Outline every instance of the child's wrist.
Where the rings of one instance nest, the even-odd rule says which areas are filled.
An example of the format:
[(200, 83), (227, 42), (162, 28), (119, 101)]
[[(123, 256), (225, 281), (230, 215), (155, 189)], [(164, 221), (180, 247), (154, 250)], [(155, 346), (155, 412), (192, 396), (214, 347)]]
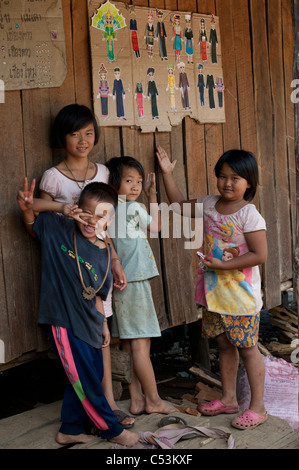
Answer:
[(26, 210), (28, 211), (23, 211), (23, 219), (24, 223), (29, 225), (34, 223), (35, 221), (35, 215), (33, 210)]
[(155, 197), (157, 196), (157, 192), (156, 190), (153, 190), (149, 191), (147, 195), (149, 199), (151, 197)]

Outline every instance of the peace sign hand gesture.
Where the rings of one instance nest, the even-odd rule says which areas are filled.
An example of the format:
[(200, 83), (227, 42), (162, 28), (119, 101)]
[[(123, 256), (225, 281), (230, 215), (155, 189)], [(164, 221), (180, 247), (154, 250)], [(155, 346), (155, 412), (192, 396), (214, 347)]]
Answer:
[(28, 180), (26, 176), (24, 179), (24, 185), (23, 190), (19, 190), (17, 196), (17, 201), (19, 206), (23, 213), (24, 212), (29, 211), (33, 211), (33, 195), (35, 187), (36, 180), (34, 179), (33, 178), (29, 191), (28, 188)]

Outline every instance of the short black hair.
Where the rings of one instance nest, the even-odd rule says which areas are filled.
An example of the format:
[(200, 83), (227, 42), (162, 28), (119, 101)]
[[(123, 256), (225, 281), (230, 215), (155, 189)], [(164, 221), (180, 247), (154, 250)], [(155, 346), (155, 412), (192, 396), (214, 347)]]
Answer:
[(224, 163), (228, 164), (236, 174), (247, 180), (247, 181), (250, 186), (246, 191), (243, 198), (247, 201), (251, 201), (254, 197), (256, 193), (257, 188), (259, 181), (259, 175), (257, 162), (255, 156), (250, 152), (243, 150), (234, 149), (226, 152), (221, 156), (216, 164), (214, 169), (216, 177), (218, 178), (221, 172), (222, 167)]
[(132, 157), (128, 156), (124, 156), (120, 157), (113, 157), (105, 164), (109, 171), (109, 183), (116, 191), (120, 188), (123, 169), (125, 167), (135, 168), (138, 172), (142, 178), (142, 188), (144, 188), (145, 179), (145, 175), (143, 167), (139, 161)]
[(80, 208), (83, 204), (86, 198), (94, 199), (100, 202), (106, 202), (112, 204), (115, 209), (118, 203), (118, 196), (116, 192), (112, 187), (105, 183), (99, 182), (93, 182), (86, 185), (81, 194), (79, 200), (78, 205)]
[(74, 104), (70, 104), (61, 109), (55, 118), (50, 137), (50, 142), (51, 148), (65, 148), (65, 139), (66, 135), (79, 130), (91, 124), (93, 125), (95, 134), (95, 140), (94, 145), (98, 142), (100, 133), (98, 124), (96, 118), (94, 114), (89, 108), (84, 105)]

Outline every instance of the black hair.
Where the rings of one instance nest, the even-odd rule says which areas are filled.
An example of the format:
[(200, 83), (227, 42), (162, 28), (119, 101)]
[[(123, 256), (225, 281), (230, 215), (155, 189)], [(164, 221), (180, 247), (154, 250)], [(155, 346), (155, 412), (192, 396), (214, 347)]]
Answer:
[(100, 202), (106, 202), (112, 204), (115, 209), (118, 203), (118, 196), (116, 192), (112, 187), (105, 183), (99, 182), (93, 182), (86, 185), (82, 192), (80, 196), (78, 204), (80, 208), (83, 204), (86, 198), (94, 199)]
[(120, 188), (123, 169), (124, 167), (128, 167), (136, 169), (142, 178), (142, 188), (144, 188), (145, 179), (145, 175), (144, 170), (140, 162), (135, 159), (135, 158), (127, 156), (123, 156), (121, 157), (117, 157), (111, 158), (106, 164), (107, 169), (108, 167), (109, 173), (109, 183), (116, 191)]
[(256, 193), (259, 178), (258, 171), (258, 166), (254, 155), (250, 152), (242, 150), (229, 150), (222, 155), (216, 164), (214, 169), (216, 177), (218, 178), (221, 172), (222, 167), (224, 163), (227, 163), (234, 172), (243, 178), (246, 179), (250, 187), (246, 189), (244, 196), (245, 201), (251, 201), (254, 197)]
[(83, 105), (75, 104), (70, 104), (61, 109), (55, 118), (50, 137), (50, 142), (51, 148), (65, 148), (65, 139), (66, 135), (79, 130), (91, 124), (93, 125), (95, 134), (95, 140), (94, 145), (98, 142), (100, 133), (98, 124), (95, 116), (93, 112), (87, 107)]

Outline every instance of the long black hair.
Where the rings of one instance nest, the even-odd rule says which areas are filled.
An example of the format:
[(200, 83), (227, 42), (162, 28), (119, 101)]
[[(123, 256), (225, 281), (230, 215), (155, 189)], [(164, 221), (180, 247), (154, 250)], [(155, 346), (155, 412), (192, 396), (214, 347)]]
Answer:
[(259, 180), (258, 167), (255, 157), (252, 153), (244, 150), (238, 150), (234, 149), (226, 152), (221, 156), (216, 164), (214, 169), (216, 177), (218, 178), (221, 172), (222, 167), (224, 163), (227, 163), (234, 172), (246, 180), (250, 186), (246, 191), (243, 198), (247, 201), (251, 201), (255, 196)]

